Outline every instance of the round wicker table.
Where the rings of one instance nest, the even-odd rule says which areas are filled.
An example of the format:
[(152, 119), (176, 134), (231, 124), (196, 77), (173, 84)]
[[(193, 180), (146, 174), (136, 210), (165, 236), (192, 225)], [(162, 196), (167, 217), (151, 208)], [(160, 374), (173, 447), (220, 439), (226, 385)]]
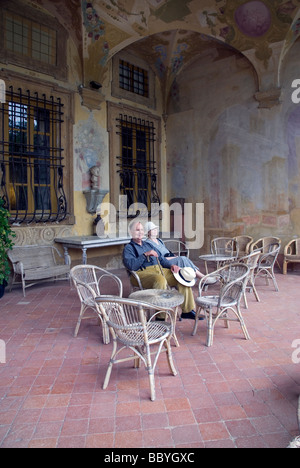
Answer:
[(176, 290), (170, 290), (148, 289), (136, 291), (130, 294), (129, 298), (139, 301), (146, 302), (156, 306), (160, 306), (169, 308), (174, 311), (174, 324), (173, 337), (177, 347), (179, 344), (175, 332), (175, 327), (177, 316), (177, 311), (178, 307), (184, 302), (184, 296)]
[(217, 269), (227, 263), (233, 262), (235, 261), (237, 257), (235, 256), (216, 254), (204, 254), (206, 255), (201, 255), (200, 254), (199, 259), (204, 261), (205, 264), (206, 274), (208, 274), (208, 270), (207, 265), (208, 262), (213, 262), (217, 264)]

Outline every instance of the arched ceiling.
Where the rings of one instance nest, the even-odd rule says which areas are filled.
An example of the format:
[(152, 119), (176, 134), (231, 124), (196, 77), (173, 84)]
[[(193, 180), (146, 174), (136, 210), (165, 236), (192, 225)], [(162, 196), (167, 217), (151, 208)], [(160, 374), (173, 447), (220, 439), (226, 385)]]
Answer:
[(163, 96), (165, 109), (167, 108), (168, 97), (172, 87), (178, 75), (190, 62), (195, 60), (201, 56), (205, 57), (210, 56), (215, 60), (233, 53), (233, 49), (220, 41), (205, 35), (198, 32), (176, 29), (154, 34), (131, 44), (128, 49), (141, 57), (145, 58), (156, 74), (160, 82)]
[(85, 77), (89, 81), (89, 67), (94, 71), (97, 64), (99, 80), (105, 74), (107, 64), (114, 54), (129, 46), (144, 54), (151, 63), (155, 65), (157, 75), (167, 91), (171, 82), (194, 54), (200, 53), (203, 48), (211, 46), (212, 41), (216, 41), (241, 53), (249, 59), (257, 73), (260, 92), (272, 87), (280, 87), (280, 71), (285, 55), (300, 34), (300, 0), (83, 0), (30, 0), (60, 18), (81, 50)]

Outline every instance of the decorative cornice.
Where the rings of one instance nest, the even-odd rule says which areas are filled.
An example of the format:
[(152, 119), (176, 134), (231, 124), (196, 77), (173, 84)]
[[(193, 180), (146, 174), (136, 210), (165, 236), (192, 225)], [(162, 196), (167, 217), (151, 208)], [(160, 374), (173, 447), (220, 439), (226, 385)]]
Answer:
[(82, 104), (92, 111), (93, 110), (100, 110), (101, 106), (105, 99), (101, 92), (98, 90), (85, 88), (80, 86), (79, 90), (82, 100)]

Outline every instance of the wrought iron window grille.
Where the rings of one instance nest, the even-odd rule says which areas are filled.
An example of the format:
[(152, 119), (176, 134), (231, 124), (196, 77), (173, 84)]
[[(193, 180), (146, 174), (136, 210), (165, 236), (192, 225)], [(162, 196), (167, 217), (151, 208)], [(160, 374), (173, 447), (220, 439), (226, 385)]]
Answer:
[(157, 187), (157, 172), (156, 161), (154, 152), (155, 134), (155, 128), (153, 122), (142, 120), (142, 119), (120, 114), (117, 120), (117, 133), (120, 137), (120, 156), (117, 157), (118, 161), (117, 165), (120, 178), (120, 193), (127, 196), (127, 209), (135, 203), (140, 203), (147, 207), (148, 213), (150, 213), (152, 203), (160, 203)]
[(28, 90), (24, 93), (20, 87), (16, 91), (11, 85), (6, 94), (6, 102), (1, 104), (0, 109), (0, 195), (11, 215), (10, 222), (17, 225), (33, 223), (60, 222), (66, 218), (67, 212), (67, 201), (63, 185), (63, 150), (61, 143), (63, 116), (61, 99), (52, 97), (47, 98), (45, 94), (39, 96), (38, 92), (32, 93)]
[(119, 60), (119, 84), (120, 88), (145, 97), (149, 97), (149, 93), (148, 72), (145, 70), (139, 67), (129, 63), (123, 60)]

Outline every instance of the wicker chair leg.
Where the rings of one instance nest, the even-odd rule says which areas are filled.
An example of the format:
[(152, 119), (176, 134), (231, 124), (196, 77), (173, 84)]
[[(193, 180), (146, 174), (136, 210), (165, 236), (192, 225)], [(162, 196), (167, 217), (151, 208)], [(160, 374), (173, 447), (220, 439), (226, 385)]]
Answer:
[(287, 273), (287, 265), (289, 263), (285, 260), (284, 259), (283, 266), (283, 274), (286, 275)]
[(274, 272), (272, 272), (272, 278), (275, 289), (278, 293), (279, 289), (275, 276)]
[(248, 309), (248, 304), (246, 296), (246, 289), (243, 294), (244, 304), (246, 309)]
[(260, 302), (260, 299), (256, 288), (253, 279), (251, 282), (251, 286), (252, 288), (257, 301), (258, 302)]
[(210, 308), (208, 312), (209, 313), (207, 327), (207, 341), (206, 346), (208, 347), (212, 346), (213, 342), (213, 336), (214, 328), (212, 316), (212, 309)]
[(103, 343), (105, 344), (109, 344), (110, 342), (110, 337), (109, 330), (105, 322), (103, 321), (102, 320), (103, 337)]
[(104, 391), (107, 387), (108, 386), (111, 374), (113, 363), (111, 360), (108, 366), (106, 374), (103, 385), (103, 386)]
[(150, 397), (151, 401), (155, 401), (156, 397), (155, 388), (155, 384), (154, 373), (152, 367), (148, 370), (148, 371), (150, 387)]
[(176, 329), (176, 324), (178, 313), (178, 308), (177, 306), (174, 310), (174, 325), (172, 335), (173, 340), (174, 338), (175, 345), (176, 347), (180, 347), (176, 334), (175, 327)]
[(198, 320), (201, 310), (202, 310), (201, 307), (198, 307), (196, 311), (195, 321), (194, 326), (192, 333), (192, 335), (193, 337), (196, 333), (198, 324)]
[(225, 319), (224, 318), (224, 322), (225, 328), (229, 329), (230, 328), (229, 321)]
[(107, 370), (102, 388), (105, 390), (107, 387), (108, 386), (112, 370), (113, 365), (114, 363), (114, 359), (116, 355), (117, 349), (117, 341), (114, 337), (113, 342), (113, 349), (110, 360)]
[(166, 340), (164, 344), (165, 344), (167, 351), (167, 356), (169, 368), (171, 373), (175, 376), (177, 375), (177, 373), (176, 369), (174, 365), (172, 353), (170, 343), (170, 339)]
[(141, 361), (140, 363), (140, 358), (138, 357), (137, 356), (134, 360), (134, 368), (138, 369), (139, 367), (140, 369)]
[(110, 336), (109, 329), (103, 317), (99, 314), (97, 314), (101, 323), (102, 328), (103, 342), (105, 345), (110, 343)]
[(81, 306), (80, 314), (79, 315), (76, 326), (74, 332), (74, 337), (78, 337), (77, 336), (81, 322), (82, 316), (83, 316), (85, 311), (85, 307), (83, 306)]
[(242, 315), (240, 311), (239, 307), (237, 307), (237, 313), (240, 324), (246, 340), (250, 340), (250, 336), (247, 329)]

